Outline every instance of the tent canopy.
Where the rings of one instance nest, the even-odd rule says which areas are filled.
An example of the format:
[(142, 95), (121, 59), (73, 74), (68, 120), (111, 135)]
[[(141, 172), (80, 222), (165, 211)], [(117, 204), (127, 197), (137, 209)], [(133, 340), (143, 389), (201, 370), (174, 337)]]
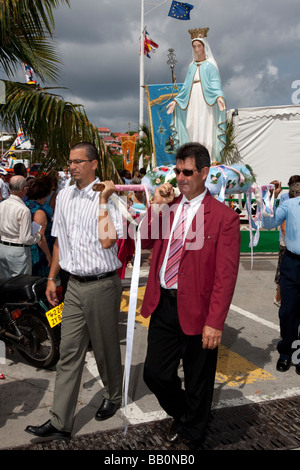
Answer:
[(232, 109), (228, 111), (228, 119), (233, 119), (235, 130), (235, 141), (239, 150), (243, 163), (251, 166), (256, 176), (256, 180), (257, 184), (262, 185), (267, 184), (275, 179), (281, 181), (283, 186), (287, 186), (290, 175), (300, 174), (300, 106), (278, 106), (276, 107), (265, 107)]

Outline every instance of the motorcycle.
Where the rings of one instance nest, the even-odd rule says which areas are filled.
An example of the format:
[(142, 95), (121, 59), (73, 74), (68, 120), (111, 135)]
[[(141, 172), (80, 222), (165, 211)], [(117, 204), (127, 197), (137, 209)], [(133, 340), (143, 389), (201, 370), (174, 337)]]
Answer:
[[(17, 349), (20, 354), (29, 364), (38, 368), (42, 368), (47, 369), (53, 367), (57, 362), (59, 358), (60, 326), (63, 302), (54, 308), (50, 308), (45, 294), (47, 279), (39, 276), (22, 275), (18, 275), (9, 279), (0, 279), (0, 341), (2, 340), (8, 348)], [(61, 296), (58, 288), (57, 294)]]

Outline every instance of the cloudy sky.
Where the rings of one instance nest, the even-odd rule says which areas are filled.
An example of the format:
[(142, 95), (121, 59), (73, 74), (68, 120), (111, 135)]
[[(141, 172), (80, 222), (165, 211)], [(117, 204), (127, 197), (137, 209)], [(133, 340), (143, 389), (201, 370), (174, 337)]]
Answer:
[[(181, 21), (168, 17), (171, 1), (153, 0), (150, 4), (145, 0), (145, 24), (151, 38), (160, 45), (157, 52), (151, 55), (151, 59), (145, 58), (145, 84), (171, 83), (171, 71), (167, 64), (169, 47), (174, 49), (177, 62), (175, 69), (177, 82), (183, 81), (192, 56), (188, 28), (209, 27), (208, 39), (213, 53), (218, 64), (227, 101), (227, 108), (285, 105), (292, 105), (292, 84), (300, 78), (299, 61), (300, 45), (300, 9), (298, 0), (187, 0), (194, 5), (190, 21)], [(139, 114), (139, 43), (141, 19), (141, 0), (70, 0), (70, 7), (58, 7), (55, 12), (55, 36), (63, 63), (60, 84), (70, 91), (62, 93), (65, 99), (84, 105), (90, 121), (98, 127), (107, 127), (116, 132), (127, 132), (129, 121), (131, 130), (138, 130)], [(149, 120), (145, 105), (145, 121)]]

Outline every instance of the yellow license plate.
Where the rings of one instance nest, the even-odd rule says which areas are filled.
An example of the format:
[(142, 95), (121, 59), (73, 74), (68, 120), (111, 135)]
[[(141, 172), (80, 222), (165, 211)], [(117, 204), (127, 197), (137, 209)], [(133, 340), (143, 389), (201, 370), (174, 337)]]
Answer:
[(60, 303), (60, 304), (46, 312), (46, 316), (51, 327), (52, 328), (59, 324), (61, 322), (62, 318), (63, 303)]

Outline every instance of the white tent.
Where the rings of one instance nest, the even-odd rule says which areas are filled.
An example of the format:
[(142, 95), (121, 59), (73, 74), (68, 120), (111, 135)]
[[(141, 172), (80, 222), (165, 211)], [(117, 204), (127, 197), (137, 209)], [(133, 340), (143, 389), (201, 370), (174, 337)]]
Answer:
[(262, 185), (267, 184), (275, 179), (281, 181), (283, 186), (287, 186), (290, 175), (300, 174), (300, 106), (278, 106), (276, 107), (242, 108), (229, 110), (227, 116), (230, 121), (232, 117), (235, 129), (235, 141), (237, 145), (244, 164), (248, 164), (252, 167), (255, 174), (257, 184)]

